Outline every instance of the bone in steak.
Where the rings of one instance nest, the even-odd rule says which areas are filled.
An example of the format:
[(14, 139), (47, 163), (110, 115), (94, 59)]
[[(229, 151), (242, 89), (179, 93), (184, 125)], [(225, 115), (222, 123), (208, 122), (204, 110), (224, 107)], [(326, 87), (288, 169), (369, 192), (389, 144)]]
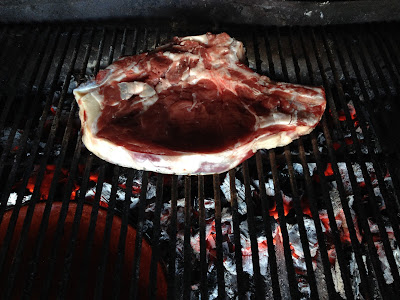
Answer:
[(259, 75), (242, 63), (244, 56), (243, 44), (224, 33), (215, 35), (209, 34), (181, 38), (175, 37), (172, 42), (148, 53), (121, 58), (97, 74), (96, 79), (74, 90), (79, 107), (83, 133), (83, 142), (89, 150), (104, 160), (126, 167), (172, 174), (204, 174), (219, 173), (233, 168), (252, 155), (258, 149), (268, 149), (289, 144), (293, 140), (312, 131), (322, 117), (326, 103), (324, 89), (317, 87), (307, 87), (294, 84), (273, 82), (268, 77)]

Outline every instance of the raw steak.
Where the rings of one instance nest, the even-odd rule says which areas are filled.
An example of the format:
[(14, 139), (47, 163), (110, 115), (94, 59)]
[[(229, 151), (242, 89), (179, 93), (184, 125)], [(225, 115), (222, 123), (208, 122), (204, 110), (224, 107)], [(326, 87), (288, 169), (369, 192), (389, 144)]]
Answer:
[(122, 166), (165, 173), (184, 174), (208, 174), (226, 171), (236, 166), (262, 148), (268, 149), (286, 145), (295, 139), (312, 131), (322, 117), (326, 103), (324, 89), (317, 87), (307, 87), (293, 84), (272, 82), (268, 77), (259, 75), (242, 63), (244, 56), (243, 44), (224, 33), (216, 35), (208, 34), (181, 38), (175, 37), (171, 43), (160, 47), (153, 51), (134, 56), (120, 58), (111, 65), (98, 73), (95, 80), (74, 90), (79, 107), (83, 133), (83, 141), (87, 148), (102, 159)]

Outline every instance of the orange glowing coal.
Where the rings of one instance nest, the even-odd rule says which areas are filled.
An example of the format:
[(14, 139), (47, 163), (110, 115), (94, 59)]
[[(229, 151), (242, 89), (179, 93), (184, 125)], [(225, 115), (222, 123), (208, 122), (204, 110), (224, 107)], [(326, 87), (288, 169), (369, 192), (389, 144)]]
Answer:
[(89, 180), (92, 181), (96, 182), (97, 184), (98, 178), (99, 175), (96, 173), (91, 173), (89, 177)]
[[(49, 196), (50, 189), (52, 184), (57, 184), (57, 189), (64, 188), (68, 182), (69, 172), (66, 168), (61, 168), (59, 176), (57, 183), (53, 183), (53, 179), (55, 174), (56, 166), (52, 164), (48, 164), (50, 165), (46, 165), (44, 175), (39, 187), (36, 187), (37, 183), (38, 170), (39, 166), (35, 169), (28, 180), (26, 188), (33, 194), (35, 188), (39, 188), (39, 200), (47, 200)], [(73, 184), (71, 193), (70, 200), (74, 200), (80, 187), (80, 185), (75, 181)], [(98, 173), (90, 173), (89, 179), (92, 181), (97, 183), (98, 179)], [(86, 166), (79, 164), (78, 169), (79, 174), (82, 175)], [(21, 185), (21, 181), (13, 186), (14, 189)]]
[[(345, 216), (343, 209), (341, 209), (337, 215), (335, 217), (336, 223), (338, 224), (338, 228), (340, 232), (340, 238), (342, 243), (345, 244), (351, 244), (351, 241), (350, 234)], [(356, 218), (354, 216), (353, 221), (353, 222), (355, 229), (357, 238), (360, 243), (362, 241), (362, 237), (359, 231)]]
[[(269, 209), (269, 212), (270, 216), (274, 217), (275, 219), (279, 219), (279, 217), (278, 212), (276, 207), (276, 203), (275, 202), (273, 207)], [(284, 211), (284, 215), (287, 216), (291, 209), (293, 205), (291, 204), (293, 203), (288, 203), (284, 201), (283, 200)]]
[[(142, 187), (133, 185), (132, 188), (132, 193), (133, 195), (137, 195), (140, 194), (141, 190), (141, 188)], [(127, 187), (126, 184), (118, 184), (119, 187), (125, 190), (126, 190)]]
[[(352, 120), (355, 120), (357, 117), (356, 111), (354, 107), (355, 106), (349, 105), (348, 106), (348, 107), (350, 114)], [(345, 121), (346, 119), (345, 112), (342, 110), (341, 109), (338, 113), (338, 117), (340, 121)]]
[[(285, 218), (293, 208), (293, 203), (292, 199), (283, 194), (282, 199)], [(303, 214), (312, 217), (312, 215), (309, 204), (308, 200), (306, 197), (302, 197), (300, 201), (300, 203)], [(276, 202), (274, 202), (274, 206), (273, 207), (269, 209), (269, 214), (276, 219), (279, 219), (278, 210), (277, 212)]]
[(328, 163), (325, 171), (324, 172), (325, 176), (330, 176), (334, 174), (331, 163)]
[(334, 265), (336, 261), (336, 252), (335, 248), (331, 248), (333, 249), (328, 249), (328, 255), (329, 261), (331, 265)]
[[(53, 180), (54, 175), (56, 167), (55, 165), (50, 164), (46, 166), (44, 175), (42, 181), (40, 185), (40, 200), (47, 200)], [(38, 173), (34, 172), (28, 181), (27, 188), (32, 194), (36, 185), (37, 178), (37, 174)], [(62, 168), (59, 177), (58, 184), (66, 185), (68, 176), (69, 173), (67, 169)], [(71, 195), (71, 199), (75, 199), (76, 191), (80, 188), (75, 183)]]

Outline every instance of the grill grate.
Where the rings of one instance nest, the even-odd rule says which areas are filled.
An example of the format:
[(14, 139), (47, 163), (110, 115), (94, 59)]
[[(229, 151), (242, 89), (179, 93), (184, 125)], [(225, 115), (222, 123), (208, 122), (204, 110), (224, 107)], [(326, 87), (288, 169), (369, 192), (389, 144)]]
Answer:
[[(398, 24), (385, 24), (321, 27), (266, 27), (193, 24), (173, 22), (147, 24), (40, 25), (36, 26), (2, 25), (0, 31), (0, 109), (0, 178), (1, 182), (0, 199), (0, 283), (2, 299), (18, 295), (28, 299), (36, 293), (45, 299), (55, 294), (62, 298), (106, 297), (111, 293), (114, 298), (143, 296), (139, 284), (144, 275), (141, 263), (144, 259), (143, 238), (150, 241), (152, 246), (148, 274), (150, 284), (145, 289), (152, 300), (164, 294), (157, 281), (161, 272), (166, 271), (168, 288), (165, 294), (169, 299), (200, 297), (246, 297), (251, 294), (256, 298), (350, 298), (380, 299), (393, 298), (400, 290), (400, 259), (397, 245), (400, 238), (399, 218), (400, 168), (399, 134), (393, 130), (398, 122), (395, 113), (399, 112), (400, 70)], [(319, 126), (310, 134), (283, 148), (260, 152), (237, 168), (228, 172), (229, 199), (220, 191), (226, 174), (207, 176), (170, 176), (112, 166), (92, 155), (82, 145), (76, 105), (72, 95), (73, 88), (120, 56), (138, 53), (155, 47), (175, 35), (199, 34), (206, 31), (225, 31), (245, 43), (249, 67), (276, 80), (325, 86), (327, 98), (327, 110)], [(62, 204), (42, 279), (41, 264), (52, 207), (56, 201)], [(108, 207), (100, 251), (102, 255), (99, 261), (92, 260), (101, 205)], [(36, 204), (45, 200), (45, 208), (33, 248), (27, 248)], [(78, 239), (84, 203), (93, 204), (85, 243), (79, 246)], [(62, 242), (68, 209), (71, 201), (77, 205), (65, 253)], [(128, 288), (122, 284), (126, 263), (126, 246), (134, 243)], [(83, 263), (73, 275), (76, 250), (83, 246)], [(111, 255), (110, 240), (118, 233), (117, 256)], [(137, 229), (135, 241), (126, 239), (129, 223)], [(310, 222), (314, 225), (317, 254), (310, 241)], [(117, 215), (121, 217), (121, 228), (115, 233), (111, 225)], [(302, 248), (304, 265), (301, 270), (295, 248)], [(29, 205), (21, 225), (18, 218), (22, 205)], [(214, 220), (213, 229), (215, 247), (210, 245), (210, 220)], [(247, 226), (249, 246), (243, 244), (244, 222)], [(226, 217), (231, 216), (231, 233), (226, 233)], [(77, 289), (70, 289), (75, 275), (79, 279)], [(107, 282), (108, 265), (112, 265), (112, 280)], [(293, 227), (298, 231), (298, 243), (294, 246)], [(96, 275), (88, 272), (92, 264), (98, 265)], [(210, 217), (208, 198), (215, 199)], [(197, 232), (199, 236), (198, 250), (193, 236)], [(344, 241), (344, 222), (349, 229)], [(266, 251), (259, 245), (264, 236)], [(234, 247), (227, 250), (227, 238)], [(264, 266), (265, 254), (268, 260), (267, 272)], [(64, 265), (57, 265), (60, 254)], [(338, 205), (342, 214), (338, 220)], [(245, 254), (246, 250), (251, 256), (249, 261)], [(16, 237), (18, 226), (23, 227)], [(288, 195), (292, 206), (288, 209)], [(336, 254), (332, 263), (332, 249)], [(92, 189), (94, 197), (87, 196)], [(229, 269), (229, 260), (235, 264)], [(26, 266), (24, 256), (29, 258)]]

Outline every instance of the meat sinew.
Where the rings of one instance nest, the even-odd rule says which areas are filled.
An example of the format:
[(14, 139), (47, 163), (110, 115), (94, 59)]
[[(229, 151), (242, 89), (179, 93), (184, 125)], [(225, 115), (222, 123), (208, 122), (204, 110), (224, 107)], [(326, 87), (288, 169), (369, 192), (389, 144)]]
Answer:
[(171, 43), (148, 53), (120, 58), (111, 65), (98, 73), (95, 80), (73, 91), (79, 106), (83, 133), (83, 141), (87, 148), (102, 159), (122, 166), (165, 173), (186, 174), (204, 174), (219, 173), (233, 168), (252, 155), (258, 149), (268, 149), (289, 144), (293, 140), (312, 131), (322, 117), (326, 103), (324, 89), (317, 87), (307, 87), (293, 84), (272, 82), (268, 77), (259, 75), (242, 63), (244, 56), (243, 44), (224, 33), (216, 35), (208, 34), (181, 38), (175, 37)]

